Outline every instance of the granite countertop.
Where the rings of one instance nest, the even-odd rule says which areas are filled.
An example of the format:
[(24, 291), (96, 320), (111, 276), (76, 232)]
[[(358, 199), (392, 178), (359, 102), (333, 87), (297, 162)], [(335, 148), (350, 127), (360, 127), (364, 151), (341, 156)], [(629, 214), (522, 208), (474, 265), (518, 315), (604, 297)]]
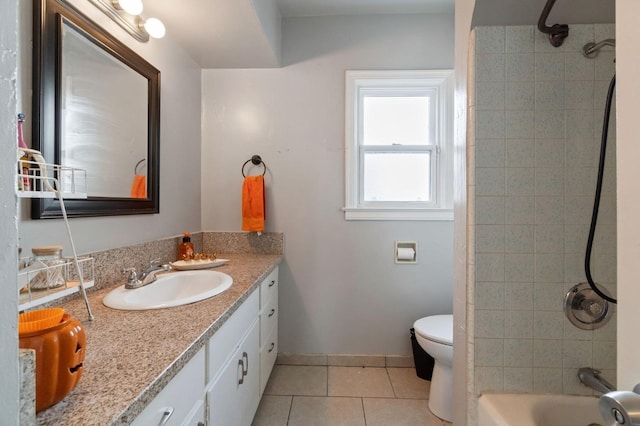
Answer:
[(95, 320), (86, 322), (87, 312), (82, 298), (78, 298), (61, 305), (67, 312), (81, 321), (85, 327), (87, 343), (83, 374), (76, 388), (59, 403), (39, 413), (36, 420), (39, 425), (114, 425), (129, 424), (197, 352), (251, 293), (256, 290), (259, 284), (280, 262), (282, 255), (230, 254), (219, 254), (220, 258), (230, 259), (229, 263), (214, 269), (229, 274), (233, 279), (233, 285), (226, 291), (212, 298), (193, 304), (157, 310), (137, 311), (121, 311), (108, 308), (102, 304), (102, 299), (113, 287), (89, 293), (89, 301)]

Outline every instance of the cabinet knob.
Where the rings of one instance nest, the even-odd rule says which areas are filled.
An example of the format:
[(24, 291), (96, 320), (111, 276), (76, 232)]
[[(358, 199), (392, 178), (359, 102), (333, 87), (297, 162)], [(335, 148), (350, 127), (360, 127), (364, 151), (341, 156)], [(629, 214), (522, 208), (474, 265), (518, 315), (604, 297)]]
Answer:
[(274, 350), (275, 346), (275, 343), (273, 342), (272, 341), (270, 349), (267, 351), (270, 353)]
[(271, 286), (275, 285), (275, 280), (273, 280), (269, 283), (268, 287), (273, 287)]
[(270, 313), (269, 313), (268, 317), (272, 317), (275, 313), (275, 309), (271, 309)]

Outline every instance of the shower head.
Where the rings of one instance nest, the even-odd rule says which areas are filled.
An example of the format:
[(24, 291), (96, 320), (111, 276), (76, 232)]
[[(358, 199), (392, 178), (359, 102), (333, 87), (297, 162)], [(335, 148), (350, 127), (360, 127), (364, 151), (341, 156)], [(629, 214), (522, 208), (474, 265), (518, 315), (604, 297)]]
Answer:
[(584, 45), (582, 51), (584, 56), (588, 58), (595, 58), (598, 54), (601, 49), (606, 46), (610, 46), (615, 47), (616, 45), (616, 40), (611, 38), (610, 39), (606, 39), (598, 43), (590, 42)]

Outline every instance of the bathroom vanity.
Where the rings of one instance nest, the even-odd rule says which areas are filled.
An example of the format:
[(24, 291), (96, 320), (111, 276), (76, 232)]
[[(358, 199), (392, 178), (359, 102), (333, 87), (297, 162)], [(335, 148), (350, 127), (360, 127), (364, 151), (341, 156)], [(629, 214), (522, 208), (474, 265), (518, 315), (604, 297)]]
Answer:
[[(277, 350), (277, 317), (278, 267), (281, 255), (224, 254), (231, 262), (216, 269), (233, 277), (233, 285), (224, 293), (198, 303), (171, 308), (145, 311), (119, 311), (105, 307), (100, 301), (111, 288), (96, 291), (88, 296), (94, 311), (95, 321), (84, 323), (87, 335), (87, 346), (84, 373), (77, 387), (60, 403), (38, 414), (38, 424), (125, 424), (144, 425), (151, 424), (226, 425), (250, 425), (276, 358)], [(81, 300), (73, 300), (61, 306), (81, 320), (86, 316)]]

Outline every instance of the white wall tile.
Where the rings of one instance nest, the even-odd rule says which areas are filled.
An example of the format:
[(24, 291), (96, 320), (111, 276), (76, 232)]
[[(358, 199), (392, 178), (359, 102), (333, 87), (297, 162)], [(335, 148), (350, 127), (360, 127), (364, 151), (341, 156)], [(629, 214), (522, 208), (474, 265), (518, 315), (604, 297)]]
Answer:
[(511, 196), (532, 196), (535, 192), (535, 172), (534, 168), (506, 168), (506, 195)]
[(563, 300), (569, 288), (562, 283), (546, 283), (534, 282), (534, 311), (563, 311)]
[[(504, 300), (505, 308), (509, 310), (526, 311), (533, 311), (533, 282), (505, 282), (504, 291)], [(533, 319), (532, 314), (528, 319), (530, 324), (532, 324)], [(532, 325), (531, 328), (531, 334), (527, 337), (532, 337)]]
[(494, 27), (477, 27), (476, 31), (475, 48), (477, 53), (505, 53), (505, 40), (506, 38), (505, 27), (501, 26), (496, 26)]
[(533, 373), (533, 382), (534, 392), (539, 393), (550, 393), (561, 394), (563, 390), (563, 378), (562, 369), (558, 368), (534, 368)]
[(561, 282), (564, 277), (564, 260), (562, 255), (553, 253), (549, 254), (545, 253), (537, 253), (535, 256), (535, 282)]
[(507, 282), (532, 282), (534, 277), (534, 254), (520, 254), (508, 253), (504, 255), (504, 280)]
[(489, 197), (479, 196), (475, 198), (476, 202), (476, 224), (505, 224), (505, 197)]
[(501, 367), (477, 367), (475, 370), (475, 383), (476, 393), (480, 393), (486, 391), (492, 391), (499, 392), (503, 391), (503, 381), (504, 369)]
[(535, 47), (534, 34), (534, 26), (508, 26), (506, 29), (506, 53), (514, 53), (533, 52)]
[(548, 139), (540, 138), (535, 140), (535, 163), (536, 167), (563, 167), (565, 164), (564, 156), (565, 142), (563, 139)]
[(495, 310), (500, 310), (504, 309), (504, 282), (484, 282), (480, 281), (475, 284), (475, 303), (476, 309)]
[(505, 230), (503, 225), (476, 225), (476, 236), (475, 245), (477, 253), (504, 253), (505, 249)]
[(476, 281), (504, 281), (504, 277), (505, 263), (504, 254), (492, 254), (478, 253), (476, 256)]
[(480, 139), (476, 141), (476, 147), (475, 151), (476, 153), (475, 165), (478, 167), (504, 167), (505, 163), (505, 139)]
[[(530, 342), (533, 335), (533, 311), (519, 310), (506, 310), (504, 316), (504, 338), (521, 339), (525, 339)], [(530, 366), (530, 361), (525, 365)], [(531, 353), (531, 349), (529, 349), (529, 353)], [(506, 309), (510, 308), (508, 305)]]
[(505, 225), (504, 229), (505, 237), (504, 247), (506, 252), (511, 253), (534, 253), (534, 225)]
[(475, 318), (475, 335), (477, 339), (483, 337), (488, 338), (503, 338), (504, 334), (504, 311), (500, 310), (477, 310)]
[(489, 81), (499, 82), (505, 80), (505, 54), (484, 53), (476, 54), (476, 82)]
[(535, 81), (535, 55), (532, 53), (524, 53), (522, 54), (507, 54), (505, 60), (505, 66), (504, 79), (509, 82), (518, 81), (532, 82)]
[(506, 139), (506, 146), (505, 165), (508, 167), (533, 167), (535, 164), (535, 143), (534, 139)]
[(505, 111), (497, 111), (487, 110), (485, 111), (477, 111), (476, 116), (476, 139), (499, 139), (505, 137)]
[(564, 217), (564, 198), (562, 197), (541, 196), (535, 198), (535, 224), (562, 224)]
[(504, 339), (504, 367), (532, 367), (533, 363), (533, 339), (508, 339)]
[(534, 63), (535, 61), (535, 82), (544, 81), (556, 81), (565, 79), (565, 69), (564, 52), (554, 52), (550, 53), (536, 53)]
[(596, 157), (595, 144), (594, 139), (583, 139), (573, 138), (573, 135), (567, 134), (568, 138), (565, 144), (565, 151), (567, 167), (594, 167)]
[(478, 82), (476, 85), (476, 110), (503, 110), (505, 107), (505, 86), (504, 82)]
[(508, 110), (532, 110), (535, 104), (535, 86), (534, 82), (521, 81), (519, 82), (509, 82), (505, 82), (504, 91), (505, 96), (504, 101), (504, 108)]
[(560, 343), (563, 336), (563, 328), (564, 312), (560, 311), (534, 311), (534, 339), (556, 339)]
[(493, 366), (502, 367), (504, 360), (504, 339), (477, 338), (474, 345), (475, 353), (475, 365), (481, 367)]
[[(573, 109), (592, 110), (594, 107), (594, 84), (593, 80), (589, 81), (572, 80), (570, 81), (566, 81), (564, 85), (565, 89), (565, 105), (567, 109)], [(504, 96), (504, 89), (502, 89), (501, 95)]]
[(565, 114), (557, 111), (540, 110), (535, 112), (535, 137), (538, 139), (553, 139), (564, 138), (565, 134)]
[(593, 353), (592, 348), (592, 342), (584, 340), (563, 340), (563, 368), (579, 368), (591, 365)]
[(590, 59), (585, 57), (582, 52), (565, 52), (565, 78), (570, 81), (574, 81), (578, 80), (583, 81), (594, 81), (595, 72), (594, 74), (596, 60)]
[(532, 368), (514, 368), (506, 367), (504, 370), (504, 390), (507, 392), (531, 392), (533, 388), (533, 373)]
[(505, 194), (505, 175), (504, 168), (476, 168), (476, 196), (499, 196)]
[(560, 254), (564, 252), (564, 225), (535, 225), (535, 253), (556, 253)]
[(565, 106), (565, 82), (561, 80), (559, 81), (535, 81), (535, 110), (563, 110)]
[(565, 169), (558, 167), (537, 167), (535, 174), (535, 196), (560, 196), (564, 195), (565, 191), (564, 185), (565, 181)]
[(533, 367), (551, 367), (562, 368), (563, 364), (563, 353), (562, 342), (558, 340), (538, 339), (534, 340), (533, 355)]
[(504, 199), (504, 223), (509, 224), (534, 224), (534, 215), (535, 211), (534, 204), (534, 197), (511, 196)]
[(535, 118), (533, 111), (506, 110), (504, 117), (506, 127), (505, 132), (506, 137), (510, 139), (529, 139), (534, 138), (535, 134), (534, 122)]

